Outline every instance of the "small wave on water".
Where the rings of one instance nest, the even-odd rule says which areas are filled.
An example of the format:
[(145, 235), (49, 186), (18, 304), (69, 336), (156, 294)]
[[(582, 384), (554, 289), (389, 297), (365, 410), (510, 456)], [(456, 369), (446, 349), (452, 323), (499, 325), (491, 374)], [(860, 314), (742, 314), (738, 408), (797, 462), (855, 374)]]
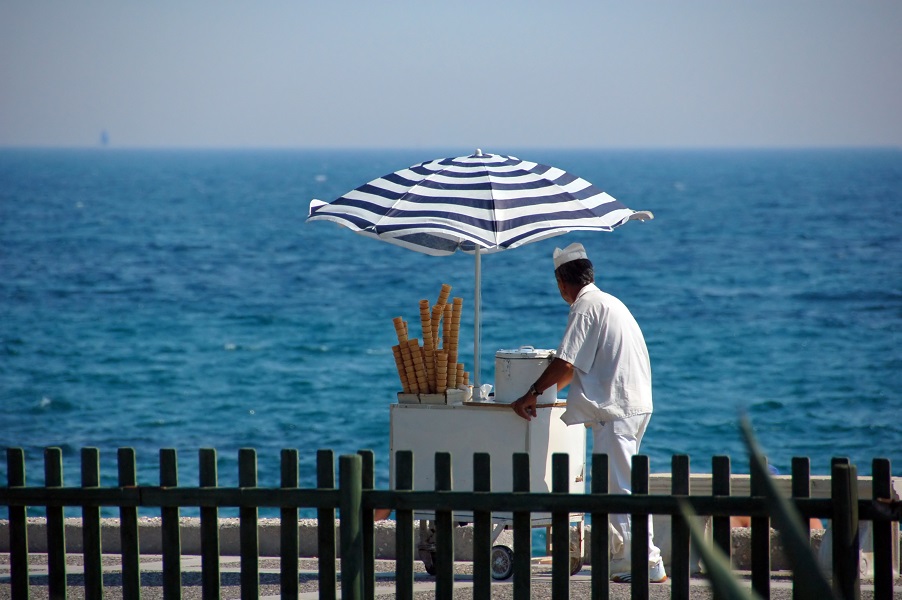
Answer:
[(77, 405), (71, 402), (61, 399), (55, 399), (44, 396), (32, 404), (32, 414), (39, 415), (50, 413), (70, 413), (77, 410)]

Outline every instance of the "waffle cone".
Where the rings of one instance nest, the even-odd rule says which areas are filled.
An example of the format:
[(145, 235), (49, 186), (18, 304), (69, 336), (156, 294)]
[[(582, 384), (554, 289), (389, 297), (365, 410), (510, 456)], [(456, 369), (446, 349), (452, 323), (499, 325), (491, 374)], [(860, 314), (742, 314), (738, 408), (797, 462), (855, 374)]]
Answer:
[(437, 349), (438, 345), (440, 328), (442, 315), (443, 314), (442, 305), (437, 305), (432, 306), (431, 315), (431, 324), (432, 342), (433, 348)]
[(400, 381), (402, 386), (402, 391), (409, 394), (409, 384), (407, 380), (406, 370), (401, 352), (400, 345), (394, 345), (392, 349), (393, 354)]
[(434, 358), (434, 351), (430, 348), (426, 348), (424, 352), (425, 356), (425, 363), (427, 375), (427, 380), (430, 392), (436, 388), (436, 378)]
[(416, 377), (415, 367), (409, 345), (406, 343), (400, 345), (400, 350), (404, 367), (405, 376), (408, 386), (409, 393), (418, 393), (420, 392)]
[(422, 299), (419, 303), (420, 318), (423, 336), (424, 346), (425, 348), (434, 347), (433, 342), (430, 309), (428, 300)]
[(407, 342), (408, 338), (408, 332), (406, 324), (401, 317), (395, 317), (393, 321), (396, 333), (399, 343), (403, 344)]
[(443, 369), (439, 370), (437, 368), (437, 380), (436, 384), (438, 393), (444, 393), (448, 386), (448, 379), (447, 364)]
[(442, 332), (443, 346), (447, 346), (450, 342), (451, 338), (451, 320), (453, 312), (453, 308), (452, 305), (448, 304), (444, 306), (443, 315)]
[(421, 321), (423, 335), (424, 349), (434, 350), (435, 346), (434, 345), (435, 340), (432, 331), (431, 320), (428, 319)]
[(411, 353), (413, 357), (415, 375), (418, 387), (421, 393), (428, 392), (429, 388), (428, 381), (428, 377), (425, 366), (422, 359), (422, 355), (418, 345), (415, 348), (411, 346)]
[(442, 284), (440, 292), (436, 304), (443, 305), (447, 303), (452, 287), (451, 285), (447, 284)]
[(449, 360), (447, 370), (447, 385), (449, 388), (453, 388), (457, 387), (457, 372), (456, 363), (451, 361), (449, 357)]
[(462, 299), (458, 298), (455, 298), (452, 310), (451, 325), (451, 340), (455, 345), (459, 342), (459, 337), (462, 309)]

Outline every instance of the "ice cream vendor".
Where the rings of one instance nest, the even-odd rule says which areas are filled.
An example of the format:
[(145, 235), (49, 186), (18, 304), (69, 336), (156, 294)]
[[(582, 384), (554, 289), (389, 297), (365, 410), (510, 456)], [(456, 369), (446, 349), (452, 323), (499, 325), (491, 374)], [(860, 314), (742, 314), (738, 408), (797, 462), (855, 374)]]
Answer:
[[(582, 424), (592, 429), (594, 453), (607, 454), (609, 458), (609, 493), (616, 494), (631, 494), (631, 459), (638, 451), (653, 411), (650, 360), (643, 335), (634, 317), (620, 300), (598, 288), (594, 281), (594, 267), (581, 243), (574, 243), (563, 249), (557, 248), (552, 255), (559, 294), (570, 307), (567, 326), (554, 359), (518, 400), (511, 405), (516, 414), (528, 420), (536, 416), (537, 396), (554, 384), (559, 390), (568, 385), (567, 408), (561, 418), (568, 425)], [(631, 536), (630, 515), (611, 515), (613, 539), (610, 571), (614, 581), (629, 581)], [(648, 555), (650, 581), (663, 582), (667, 579), (659, 549), (654, 545), (652, 522), (649, 516)]]

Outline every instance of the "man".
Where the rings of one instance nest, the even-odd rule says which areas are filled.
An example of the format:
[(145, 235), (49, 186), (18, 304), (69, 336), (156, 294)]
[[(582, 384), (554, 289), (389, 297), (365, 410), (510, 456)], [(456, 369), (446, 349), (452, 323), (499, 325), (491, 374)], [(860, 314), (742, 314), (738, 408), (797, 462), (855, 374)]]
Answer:
[[(516, 414), (528, 420), (536, 415), (537, 396), (556, 383), (558, 390), (568, 385), (567, 408), (561, 419), (569, 425), (582, 424), (593, 429), (593, 453), (607, 454), (609, 458), (609, 493), (628, 495), (631, 491), (631, 459), (638, 451), (652, 412), (652, 396), (650, 360), (642, 332), (628, 309), (620, 300), (600, 290), (594, 283), (594, 270), (583, 246), (575, 242), (563, 250), (556, 249), (553, 256), (556, 279), (561, 296), (570, 306), (567, 328), (554, 359), (526, 393), (511, 405)], [(611, 563), (612, 580), (618, 582), (630, 581), (631, 528), (629, 515), (611, 515), (615, 541)], [(662, 582), (667, 580), (659, 549), (653, 543), (652, 521), (649, 516), (648, 556), (650, 581)], [(623, 542), (617, 547), (617, 537)]]

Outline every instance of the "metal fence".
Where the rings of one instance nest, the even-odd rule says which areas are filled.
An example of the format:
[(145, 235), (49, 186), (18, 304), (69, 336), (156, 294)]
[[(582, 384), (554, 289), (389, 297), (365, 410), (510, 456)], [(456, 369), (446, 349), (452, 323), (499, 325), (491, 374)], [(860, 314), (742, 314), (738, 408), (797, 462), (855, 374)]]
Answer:
[[(28, 506), (45, 508), (47, 525), (48, 592), (51, 599), (67, 596), (64, 507), (82, 508), (85, 598), (103, 598), (100, 507), (119, 507), (123, 598), (141, 598), (138, 508), (160, 508), (164, 598), (182, 598), (179, 508), (199, 507), (203, 598), (220, 598), (219, 508), (238, 508), (240, 524), (240, 582), (242, 599), (259, 597), (258, 509), (280, 509), (281, 597), (298, 598), (298, 518), (300, 509), (316, 509), (320, 598), (335, 598), (339, 588), (343, 599), (373, 598), (375, 582), (373, 509), (392, 508), (396, 519), (396, 598), (413, 599), (416, 551), (414, 511), (435, 514), (435, 597), (451, 600), (454, 588), (454, 512), (473, 513), (473, 598), (491, 598), (492, 512), (512, 512), (514, 548), (531, 548), (530, 513), (551, 512), (552, 598), (562, 600), (570, 596), (570, 514), (587, 514), (593, 523), (606, 523), (609, 514), (631, 513), (634, 539), (647, 539), (648, 515), (680, 515), (679, 501), (687, 502), (698, 515), (712, 516), (714, 543), (730, 555), (730, 515), (751, 515), (752, 588), (764, 598), (770, 597), (770, 527), (767, 505), (753, 471), (750, 496), (730, 495), (730, 458), (713, 458), (711, 495), (690, 495), (689, 456), (677, 455), (672, 460), (670, 495), (649, 495), (649, 458), (640, 455), (633, 458), (632, 495), (607, 494), (608, 466), (606, 454), (592, 456), (590, 491), (584, 494), (569, 494), (567, 454), (552, 456), (552, 491), (530, 492), (529, 454), (513, 454), (513, 491), (492, 492), (490, 456), (482, 453), (474, 454), (474, 490), (453, 492), (450, 453), (435, 455), (435, 491), (413, 490), (413, 453), (396, 452), (393, 490), (374, 490), (374, 456), (370, 450), (339, 457), (337, 486), (334, 454), (329, 450), (318, 450), (316, 488), (299, 488), (297, 450), (281, 451), (281, 487), (258, 487), (256, 450), (239, 450), (238, 487), (218, 487), (216, 450), (200, 449), (198, 487), (179, 486), (176, 450), (161, 449), (159, 486), (137, 485), (135, 450), (126, 448), (118, 450), (118, 487), (100, 487), (99, 451), (89, 447), (81, 450), (81, 483), (79, 487), (63, 486), (61, 449), (48, 447), (44, 454), (45, 486), (26, 486), (24, 450), (7, 448), (8, 485), (0, 490), (0, 506), (9, 507), (10, 587), (13, 598), (29, 598)], [(859, 597), (859, 522), (872, 521), (875, 598), (893, 597), (893, 525), (901, 519), (898, 501), (891, 501), (891, 471), (888, 459), (873, 460), (871, 499), (859, 500), (856, 467), (843, 458), (832, 461), (831, 498), (810, 498), (808, 458), (793, 460), (792, 498), (808, 529), (808, 517), (831, 519), (833, 535), (832, 566), (834, 588), (844, 598)], [(672, 558), (670, 573), (672, 598), (690, 597), (689, 531), (685, 521), (677, 516), (671, 520)], [(608, 527), (595, 527), (592, 532), (589, 549), (593, 598), (609, 597)], [(649, 597), (646, 549), (640, 544), (632, 546), (632, 598)], [(530, 598), (531, 553), (514, 552), (513, 598)], [(336, 510), (341, 517), (336, 540)], [(340, 579), (334, 560), (340, 554)]]

